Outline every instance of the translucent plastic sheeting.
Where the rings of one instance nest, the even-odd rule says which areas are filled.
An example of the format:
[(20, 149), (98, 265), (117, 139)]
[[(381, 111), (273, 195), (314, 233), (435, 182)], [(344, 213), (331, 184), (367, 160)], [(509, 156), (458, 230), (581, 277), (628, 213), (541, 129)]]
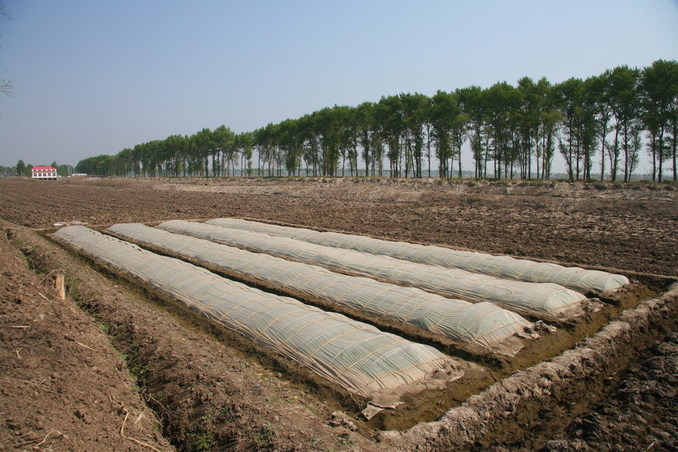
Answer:
[(279, 255), (306, 262), (369, 275), (475, 301), (486, 301), (503, 304), (524, 310), (542, 314), (557, 315), (577, 306), (581, 302), (587, 298), (581, 294), (553, 283), (531, 283), (500, 279), (495, 277), (466, 271), (410, 262), (385, 256), (344, 249), (323, 246), (297, 240), (238, 229), (232, 229), (214, 225), (177, 220), (161, 223), (158, 228)]
[(335, 303), (411, 324), (420, 328), (438, 333), (459, 341), (491, 348), (524, 329), (529, 323), (519, 315), (486, 302), (474, 304), (460, 300), (449, 299), (414, 288), (397, 286), (362, 277), (349, 276), (329, 271), (321, 267), (290, 261), (260, 253), (255, 253), (193, 237), (175, 234), (140, 224), (118, 224), (108, 228), (112, 233), (217, 267), (241, 273), (275, 285), (289, 287), (305, 294), (331, 301)]
[(417, 381), (450, 364), (452, 360), (431, 347), (409, 341), (395, 335), (382, 332), (372, 326), (352, 320), (340, 314), (329, 313), (287, 297), (276, 296), (218, 276), (206, 270), (177, 259), (162, 256), (143, 250), (137, 246), (80, 226), (68, 226), (54, 233), (57, 238), (92, 257), (140, 280), (146, 284), (172, 296), (194, 309), (229, 328), (306, 366), (318, 374), (354, 392), (367, 396)]
[(308, 229), (287, 227), (232, 218), (222, 218), (208, 221), (208, 223), (230, 228), (241, 229), (301, 240), (322, 245), (356, 250), (376, 254), (385, 255), (414, 262), (438, 265), (451, 268), (456, 268), (500, 277), (532, 282), (551, 282), (584, 292), (592, 290), (603, 292), (616, 289), (630, 282), (625, 276), (601, 271), (584, 269), (577, 267), (565, 267), (557, 264), (537, 262), (530, 260), (465, 251), (453, 250), (446, 248), (383, 240), (362, 236), (329, 232), (321, 232)]

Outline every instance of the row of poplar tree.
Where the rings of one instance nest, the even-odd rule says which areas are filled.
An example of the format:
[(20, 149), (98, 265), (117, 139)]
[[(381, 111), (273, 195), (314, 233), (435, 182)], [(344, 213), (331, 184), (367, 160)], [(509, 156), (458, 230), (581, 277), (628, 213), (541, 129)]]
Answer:
[(190, 136), (174, 135), (124, 149), (114, 156), (103, 155), (84, 159), (77, 164), (76, 172), (105, 175), (146, 176), (231, 176), (236, 175), (291, 176), (388, 175), (395, 177), (462, 177), (462, 153), (471, 153), (475, 178), (550, 178), (554, 156), (559, 152), (564, 159), (568, 177), (572, 180), (629, 180), (637, 168), (640, 152), (648, 152), (652, 166), (652, 180), (661, 181), (666, 172), (676, 181), (676, 146), (678, 99), (678, 61), (659, 60), (643, 69), (620, 66), (588, 79), (573, 78), (554, 85), (544, 78), (535, 81), (525, 76), (514, 86), (503, 81), (484, 89), (475, 85), (450, 92), (438, 91), (433, 97), (415, 93), (383, 97), (377, 102), (365, 102), (355, 107), (341, 106), (327, 107), (296, 119), (289, 119), (248, 132), (236, 133), (224, 125), (212, 130), (205, 128)]

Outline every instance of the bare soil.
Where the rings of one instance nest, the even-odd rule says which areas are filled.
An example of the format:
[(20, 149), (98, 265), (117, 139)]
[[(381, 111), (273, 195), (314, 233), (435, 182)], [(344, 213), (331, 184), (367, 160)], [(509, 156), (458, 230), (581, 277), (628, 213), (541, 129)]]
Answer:
[(546, 444), (546, 451), (569, 451), (586, 450), (607, 451), (632, 450), (637, 448), (643, 450), (678, 450), (678, 438), (676, 434), (678, 427), (678, 408), (676, 402), (678, 379), (678, 335), (673, 331), (661, 342), (643, 351), (638, 358), (616, 378), (610, 380), (612, 388), (608, 397), (596, 404), (591, 411), (576, 417), (565, 429)]
[(71, 179), (54, 183), (6, 178), (0, 180), (0, 211), (6, 220), (35, 228), (49, 228), (56, 222), (78, 221), (93, 224), (164, 221), (168, 219), (201, 219), (229, 216), (267, 220), (421, 243), (432, 243), (487, 252), (669, 275), (678, 274), (678, 186), (633, 184), (628, 185), (519, 182), (461, 182), (376, 179), (320, 179), (278, 180), (272, 179), (190, 180), (179, 183), (175, 180)]
[(51, 283), (51, 274), (35, 274), (31, 263), (3, 235), (0, 239), (0, 254), (3, 258), (0, 288), (0, 450), (147, 450), (151, 448), (164, 451), (173, 449), (160, 434), (160, 424), (142, 399), (122, 357), (113, 348), (108, 338), (94, 320), (69, 300), (60, 300)]
[[(389, 448), (375, 440), (379, 426), (358, 420), (356, 406), (267, 356), (164, 301), (97, 269), (41, 236), (60, 222), (77, 222), (95, 225), (233, 216), (424, 243), (618, 270), (660, 291), (678, 274), (678, 208), (676, 186), (505, 182), (492, 183), (369, 179), (133, 180), (76, 178), (52, 182), (0, 177), (0, 217), (5, 234), (0, 237), (1, 274), (0, 335), (0, 450), (102, 450), (171, 450), (376, 450)], [(577, 394), (577, 407), (527, 433), (522, 440), (498, 437), (489, 442), (497, 447), (524, 449), (617, 450), (621, 440), (627, 449), (675, 450), (678, 418), (674, 401), (676, 384), (675, 318), (669, 318), (648, 332), (621, 364), (622, 370), (606, 377), (604, 385), (590, 384), (591, 394)], [(54, 272), (66, 272), (68, 299), (58, 300), (51, 283)]]

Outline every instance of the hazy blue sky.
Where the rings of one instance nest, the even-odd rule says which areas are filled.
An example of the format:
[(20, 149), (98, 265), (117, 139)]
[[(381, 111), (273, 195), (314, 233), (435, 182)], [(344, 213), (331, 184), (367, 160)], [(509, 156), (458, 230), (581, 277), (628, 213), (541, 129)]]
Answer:
[(497, 1), (299, 0), (185, 1), (173, 0), (0, 0), (10, 19), (0, 18), (0, 78), (12, 80), (16, 94), (12, 98), (0, 95), (0, 165), (13, 167), (20, 158), (31, 164), (76, 163), (82, 158), (100, 154), (115, 154), (125, 147), (174, 134), (192, 134), (204, 127), (214, 128), (224, 123), (236, 132), (250, 131), (269, 123), (297, 117), (332, 104), (352, 105), (403, 92), (433, 93), (476, 84), (485, 87), (502, 80), (514, 84), (523, 76), (559, 82), (574, 76), (587, 77), (622, 64), (643, 67), (658, 59), (678, 59), (678, 0), (525, 0)]

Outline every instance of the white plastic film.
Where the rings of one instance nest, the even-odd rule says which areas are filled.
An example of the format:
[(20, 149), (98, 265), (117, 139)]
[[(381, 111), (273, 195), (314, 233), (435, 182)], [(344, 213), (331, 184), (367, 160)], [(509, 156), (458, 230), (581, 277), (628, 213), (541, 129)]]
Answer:
[(398, 286), (377, 281), (369, 278), (343, 275), (318, 266), (290, 261), (260, 253), (255, 253), (193, 237), (175, 234), (140, 224), (116, 224), (108, 229), (114, 234), (216, 267), (240, 273), (279, 286), (289, 287), (308, 295), (381, 316), (405, 322), (420, 328), (441, 334), (458, 341), (492, 348), (524, 329), (529, 323), (519, 315), (486, 302), (474, 304), (461, 300), (450, 299), (415, 288)]
[(540, 262), (524, 259), (518, 259), (508, 256), (497, 256), (481, 253), (448, 249), (448, 248), (382, 240), (363, 236), (330, 232), (321, 232), (303, 228), (294, 228), (232, 218), (221, 218), (208, 221), (208, 223), (230, 228), (241, 229), (301, 240), (322, 245), (356, 250), (375, 254), (379, 254), (419, 263), (438, 265), (451, 268), (456, 268), (500, 277), (532, 282), (553, 282), (583, 292), (593, 291), (604, 292), (616, 289), (630, 283), (626, 276), (595, 270), (589, 270), (577, 267), (565, 267), (557, 264)]
[(577, 306), (587, 298), (581, 294), (553, 283), (530, 283), (503, 279), (462, 270), (415, 263), (381, 255), (376, 255), (357, 251), (323, 246), (297, 240), (238, 229), (232, 229), (214, 225), (180, 220), (172, 220), (161, 224), (157, 227), (170, 231), (194, 236), (277, 255), (301, 261), (368, 275), (474, 301), (489, 301), (540, 314), (557, 315)]
[(54, 234), (56, 238), (83, 252), (89, 256), (139, 280), (145, 284), (171, 296), (228, 328), (306, 366), (318, 374), (352, 391), (366, 396), (424, 379), (432, 373), (450, 364), (452, 360), (429, 346), (412, 342), (336, 313), (329, 313), (291, 298), (274, 295), (220, 277), (206, 270), (177, 259), (161, 256), (128, 243), (81, 226), (70, 226), (61, 229)]

